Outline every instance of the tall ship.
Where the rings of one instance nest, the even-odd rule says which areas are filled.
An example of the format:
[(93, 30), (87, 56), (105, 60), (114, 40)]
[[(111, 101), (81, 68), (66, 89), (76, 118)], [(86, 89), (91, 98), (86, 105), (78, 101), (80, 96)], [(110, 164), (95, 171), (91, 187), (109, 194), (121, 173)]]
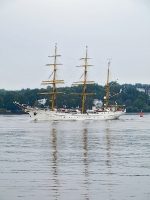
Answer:
[[(85, 56), (86, 57), (79, 59), (83, 61), (83, 64), (77, 67), (82, 67), (84, 71), (83, 76), (83, 80), (78, 82), (75, 82), (71, 85), (76, 86), (80, 85), (84, 88), (83, 89), (81, 93), (72, 93), (72, 95), (80, 95), (82, 98), (82, 106), (80, 110), (78, 109), (74, 110), (68, 109), (66, 112), (55, 108), (55, 97), (57, 94), (61, 94), (61, 92), (57, 92), (56, 88), (56, 84), (63, 84), (64, 80), (56, 80), (57, 66), (61, 64), (57, 64), (57, 57), (61, 55), (57, 55), (57, 44), (55, 47), (54, 55), (49, 57), (54, 57), (54, 63), (52, 64), (48, 64), (45, 66), (53, 66), (53, 79), (51, 80), (42, 81), (42, 85), (47, 85), (51, 84), (52, 86), (52, 90), (51, 92), (41, 93), (42, 94), (50, 94), (51, 96), (51, 109), (45, 109), (45, 110), (38, 108), (31, 108), (27, 110), (32, 120), (48, 120), (59, 121), (64, 120), (62, 121), (69, 120), (71, 121), (76, 120), (112, 120), (117, 119), (121, 116), (126, 113), (126, 109), (122, 108), (121, 108), (116, 105), (109, 106), (109, 88), (110, 88), (109, 84), (110, 64), (110, 60), (108, 63), (108, 68), (106, 86), (105, 84), (106, 92), (106, 96), (104, 96), (104, 105), (103, 109), (98, 109), (94, 107), (90, 110), (85, 110), (85, 101), (88, 95), (93, 95), (93, 93), (88, 93), (87, 90), (87, 85), (92, 84), (94, 84), (94, 81), (88, 80), (87, 79), (87, 71), (88, 67), (93, 66), (87, 63), (90, 58), (88, 56), (88, 50), (86, 46), (86, 52)], [(17, 102), (13, 102), (18, 106), (19, 106)], [(21, 108), (24, 109), (25, 111), (25, 108)]]

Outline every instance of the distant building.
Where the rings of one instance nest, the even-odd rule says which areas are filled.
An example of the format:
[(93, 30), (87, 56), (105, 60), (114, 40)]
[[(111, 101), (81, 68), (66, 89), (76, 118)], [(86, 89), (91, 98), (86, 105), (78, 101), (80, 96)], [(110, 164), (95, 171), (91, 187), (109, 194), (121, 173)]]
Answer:
[(147, 95), (150, 96), (150, 89), (147, 89), (146, 92)]
[(46, 101), (48, 100), (44, 98), (45, 99), (42, 99), (38, 100), (39, 104), (45, 105)]
[(100, 100), (96, 99), (95, 98), (93, 102), (94, 106), (92, 107), (93, 111), (95, 109), (101, 109), (103, 105), (103, 102)]
[(146, 92), (144, 88), (135, 88), (140, 92), (144, 92), (145, 93)]
[(150, 96), (150, 89), (140, 88), (135, 88), (140, 92), (144, 92), (145, 93), (149, 96)]

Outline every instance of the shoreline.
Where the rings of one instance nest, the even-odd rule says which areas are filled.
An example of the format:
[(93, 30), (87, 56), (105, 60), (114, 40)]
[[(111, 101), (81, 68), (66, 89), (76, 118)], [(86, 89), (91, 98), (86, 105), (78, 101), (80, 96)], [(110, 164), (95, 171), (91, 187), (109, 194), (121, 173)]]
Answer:
[[(18, 112), (14, 113), (10, 112), (0, 112), (0, 115), (25, 115), (23, 114), (28, 115), (28, 113), (21, 111), (23, 112)], [(138, 116), (140, 112), (128, 112), (130, 113), (125, 113), (125, 115), (137, 115), (138, 113)], [(144, 112), (143, 111), (144, 115), (149, 115), (150, 113), (150, 112)]]

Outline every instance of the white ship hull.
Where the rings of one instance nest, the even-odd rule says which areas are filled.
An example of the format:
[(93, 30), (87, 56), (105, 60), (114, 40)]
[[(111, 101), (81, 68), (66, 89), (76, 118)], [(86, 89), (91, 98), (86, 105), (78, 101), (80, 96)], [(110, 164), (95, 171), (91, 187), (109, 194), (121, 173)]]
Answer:
[(30, 111), (29, 114), (32, 120), (36, 120), (41, 121), (39, 120), (54, 121), (58, 121), (56, 120), (63, 121), (73, 121), (90, 120), (112, 120), (117, 119), (124, 114), (125, 114), (126, 111), (109, 111), (93, 113), (85, 114), (81, 114), (63, 113), (59, 113), (55, 111), (46, 111), (40, 110), (42, 111)]

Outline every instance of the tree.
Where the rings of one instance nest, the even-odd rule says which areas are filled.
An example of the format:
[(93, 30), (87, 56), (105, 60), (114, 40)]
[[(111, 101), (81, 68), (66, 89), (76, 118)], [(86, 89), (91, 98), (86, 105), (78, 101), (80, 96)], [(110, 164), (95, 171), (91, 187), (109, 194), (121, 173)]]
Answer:
[(144, 105), (144, 103), (141, 99), (137, 99), (133, 102), (133, 106), (139, 108), (139, 109), (143, 109)]
[(2, 95), (0, 98), (0, 108), (4, 108), (3, 99)]
[(16, 106), (12, 103), (16, 100), (14, 99), (17, 99), (17, 96), (13, 93), (15, 92), (7, 92), (5, 96), (4, 97), (3, 101), (4, 105), (4, 109), (5, 108), (8, 110), (16, 110)]
[(129, 112), (133, 112), (133, 107), (131, 106), (127, 107), (126, 106), (126, 111)]
[(132, 101), (129, 99), (128, 98), (125, 102), (125, 106), (128, 107), (132, 106)]
[[(115, 101), (119, 105), (125, 104), (128, 113), (129, 112), (133, 112), (137, 111), (137, 112), (142, 109), (144, 111), (149, 112), (150, 108), (150, 101), (149, 96), (146, 94), (148, 93), (140, 92), (137, 90), (135, 85), (127, 84), (120, 85), (117, 83), (113, 83), (112, 86), (110, 82), (111, 87), (110, 88), (110, 96), (112, 96), (109, 100), (109, 105), (115, 105)], [(27, 104), (31, 106), (35, 105), (36, 107), (38, 104), (37, 100), (45, 98), (47, 99), (46, 106), (50, 106), (51, 108), (51, 95), (38, 94), (41, 92), (49, 92), (50, 89), (51, 91), (51, 87), (47, 87), (47, 89), (41, 88), (43, 89), (37, 89), (37, 88), (32, 90), (28, 88), (27, 89), (23, 89), (19, 91), (9, 91), (3, 90), (5, 89), (0, 90), (0, 108), (2, 108), (10, 110), (17, 110), (18, 108), (12, 102), (17, 101), (22, 104)], [(59, 108), (65, 107), (68, 108), (74, 107), (72, 108), (80, 107), (81, 109), (81, 95), (71, 95), (71, 93), (82, 93), (83, 87), (81, 86), (75, 86), (73, 87), (65, 87), (57, 88), (58, 93), (59, 92), (63, 92), (63, 94), (56, 95), (55, 101), (55, 105)], [(93, 102), (94, 99), (98, 99), (103, 101), (104, 104), (105, 88), (105, 87), (97, 84), (87, 85), (87, 92), (92, 93), (94, 93), (94, 95), (87, 95), (85, 102), (85, 109), (91, 109)], [(147, 89), (150, 85), (146, 85)], [(122, 89), (122, 91), (120, 94), (120, 89)], [(118, 95), (114, 94), (118, 93)]]
[(31, 106), (33, 106), (35, 104), (36, 98), (33, 94), (30, 94), (28, 98), (29, 104)]

